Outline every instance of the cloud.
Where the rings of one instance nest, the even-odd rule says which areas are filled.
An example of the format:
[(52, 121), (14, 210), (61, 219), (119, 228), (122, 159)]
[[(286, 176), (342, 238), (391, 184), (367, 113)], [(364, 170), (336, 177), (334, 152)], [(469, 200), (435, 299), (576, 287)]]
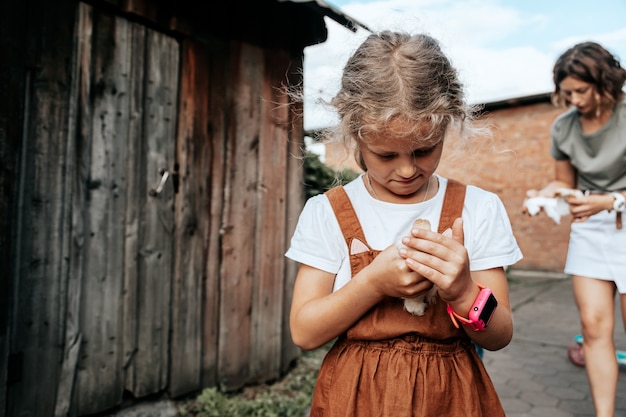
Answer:
[[(466, 88), (468, 102), (481, 103), (552, 91), (551, 71), (554, 61), (565, 49), (582, 40), (596, 40), (619, 56), (621, 51), (626, 55), (626, 25), (617, 22), (618, 28), (613, 30), (606, 27), (608, 20), (600, 21), (596, 27), (590, 24), (572, 26), (572, 20), (578, 12), (582, 23), (586, 12), (583, 6), (577, 11), (568, 6), (552, 4), (531, 9), (532, 3), (501, 0), (363, 0), (343, 3), (340, 8), (347, 14), (366, 24), (375, 31), (386, 29), (428, 33), (439, 40), (443, 49), (455, 65)], [(318, 102), (319, 98), (329, 100), (338, 90), (342, 68), (349, 56), (370, 32), (360, 28), (355, 34), (327, 18), (329, 36), (326, 43), (305, 48), (305, 129), (324, 127), (336, 123), (335, 115)], [(607, 8), (604, 14), (608, 17), (615, 12)], [(594, 7), (594, 19), (600, 11)]]

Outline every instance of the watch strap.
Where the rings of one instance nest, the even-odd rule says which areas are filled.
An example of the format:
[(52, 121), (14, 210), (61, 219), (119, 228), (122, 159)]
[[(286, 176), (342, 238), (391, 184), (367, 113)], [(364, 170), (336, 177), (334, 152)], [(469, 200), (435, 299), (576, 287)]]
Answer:
[[(477, 331), (483, 330), (485, 329), (477, 325), (478, 324), (471, 320), (462, 316), (455, 312), (455, 311), (450, 304), (447, 304), (447, 311), (450, 317), (452, 322), (457, 329), (460, 328), (459, 321)], [(476, 284), (481, 292), (486, 287), (478, 283)]]

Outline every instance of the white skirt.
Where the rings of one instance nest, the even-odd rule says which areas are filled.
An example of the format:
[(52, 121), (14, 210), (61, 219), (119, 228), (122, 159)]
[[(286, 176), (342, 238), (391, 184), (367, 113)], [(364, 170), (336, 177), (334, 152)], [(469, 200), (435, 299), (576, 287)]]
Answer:
[(567, 258), (564, 273), (572, 275), (582, 276), (615, 282), (617, 288), (620, 294), (626, 293), (626, 212), (622, 213), (624, 228), (616, 229), (616, 212), (603, 211), (580, 223), (572, 223)]

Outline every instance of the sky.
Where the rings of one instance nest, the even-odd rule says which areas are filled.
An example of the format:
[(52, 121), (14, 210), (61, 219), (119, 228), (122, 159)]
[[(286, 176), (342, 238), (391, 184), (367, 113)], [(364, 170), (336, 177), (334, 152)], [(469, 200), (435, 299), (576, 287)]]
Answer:
[[(578, 42), (591, 40), (600, 43), (620, 59), (621, 64), (626, 67), (626, 0), (598, 0), (592, 1), (570, 0), (326, 0), (331, 4), (375, 31), (388, 29), (427, 33), (439, 40), (442, 48), (457, 69), (470, 103), (477, 104), (551, 92), (553, 88), (551, 77), (552, 66), (560, 54)], [(336, 115), (319, 102), (319, 98), (329, 100), (337, 91), (343, 66), (350, 55), (369, 33), (363, 29), (353, 32), (326, 17), (329, 38), (323, 43), (305, 48), (304, 75), (304, 130), (331, 126), (336, 123)]]

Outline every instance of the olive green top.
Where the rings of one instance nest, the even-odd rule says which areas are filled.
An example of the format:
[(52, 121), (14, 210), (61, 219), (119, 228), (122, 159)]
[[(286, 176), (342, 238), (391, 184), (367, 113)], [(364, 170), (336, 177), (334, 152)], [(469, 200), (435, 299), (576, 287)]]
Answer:
[(578, 117), (578, 110), (574, 108), (559, 116), (554, 123), (551, 130), (551, 155), (557, 160), (569, 160), (577, 171), (577, 181), (576, 188), (583, 190), (613, 191), (626, 190), (626, 100), (618, 103), (612, 116), (602, 128), (592, 134), (587, 135), (582, 132)]

